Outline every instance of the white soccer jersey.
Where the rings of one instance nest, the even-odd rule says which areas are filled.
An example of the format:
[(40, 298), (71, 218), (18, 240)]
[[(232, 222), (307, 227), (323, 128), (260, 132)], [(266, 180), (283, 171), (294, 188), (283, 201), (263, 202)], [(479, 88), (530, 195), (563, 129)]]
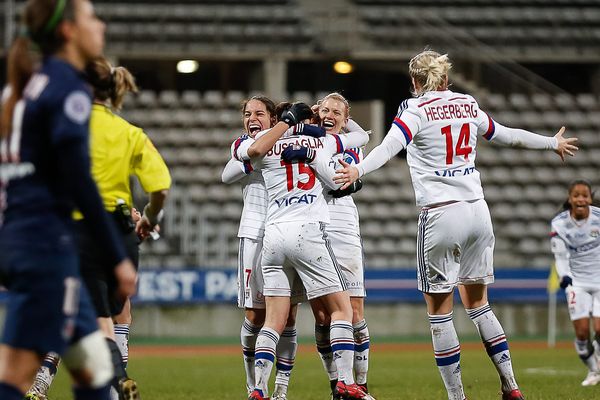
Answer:
[[(295, 221), (316, 221), (326, 223), (330, 222), (328, 207), (323, 194), (323, 188), (321, 181), (327, 181), (328, 189), (340, 186), (334, 185), (332, 180), (335, 173), (328, 165), (332, 154), (342, 153), (349, 139), (346, 135), (328, 135), (323, 138), (316, 138), (304, 136), (290, 136), (279, 139), (273, 147), (261, 160), (252, 160), (252, 165), (262, 172), (268, 196), (267, 224)], [(305, 163), (286, 163), (281, 160), (281, 154), (285, 148), (291, 145), (303, 146), (317, 150), (317, 156), (310, 166)], [(247, 138), (238, 148), (236, 153), (237, 159), (247, 158), (247, 152), (254, 139)]]
[[(254, 171), (249, 161), (243, 161), (243, 165), (245, 170), (249, 175), (241, 180), (243, 199), (243, 208), (237, 237), (257, 240), (263, 238), (267, 211), (268, 199), (264, 181), (262, 174), (258, 171)], [(243, 135), (234, 141), (231, 147), (232, 153), (232, 157), (237, 149), (247, 136)]]
[(600, 285), (600, 208), (591, 206), (588, 219), (584, 221), (577, 221), (572, 218), (569, 210), (563, 211), (552, 220), (551, 227), (551, 247), (556, 259), (557, 270), (560, 276), (568, 275), (572, 277), (574, 286), (593, 287)]
[(477, 102), (472, 96), (446, 90), (427, 92), (422, 97), (405, 100), (400, 106), (390, 131), (392, 131), (407, 143), (407, 159), (415, 192), (417, 206), (422, 206), (454, 200), (473, 200), (483, 198), (480, 175), (475, 166), (477, 136), (482, 133), (488, 141), (494, 134), (494, 122), (479, 107)]
[[(330, 223), (327, 227), (327, 232), (350, 232), (359, 234), (359, 216), (357, 207), (351, 195), (339, 198), (335, 198), (329, 195), (325, 195), (329, 209), (330, 219)], [(341, 166), (338, 160), (342, 159), (350, 164), (357, 164), (363, 159), (363, 150), (360, 148), (347, 149), (341, 154), (335, 154), (330, 162), (330, 166), (335, 170)]]

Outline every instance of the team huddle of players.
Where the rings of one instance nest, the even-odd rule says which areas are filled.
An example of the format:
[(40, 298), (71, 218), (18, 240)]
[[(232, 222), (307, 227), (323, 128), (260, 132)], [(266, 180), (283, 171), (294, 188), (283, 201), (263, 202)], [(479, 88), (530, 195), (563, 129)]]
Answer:
[(515, 379), (506, 336), (487, 299), (487, 285), (493, 282), (493, 228), (475, 162), (478, 135), (494, 143), (556, 152), (562, 159), (576, 151), (575, 138), (563, 138), (564, 127), (553, 138), (503, 126), (482, 111), (472, 96), (448, 90), (448, 75), (451, 65), (447, 56), (428, 50), (415, 56), (408, 64), (415, 97), (402, 102), (386, 137), (363, 161), (360, 149), (368, 140), (367, 133), (350, 118), (348, 102), (337, 92), (320, 99), (313, 108), (301, 103), (275, 105), (265, 97), (252, 97), (242, 106), (245, 133), (232, 143), (232, 158), (223, 171), (223, 182), (230, 183), (243, 179), (244, 208), (240, 225), (239, 306), (247, 309), (241, 335), (246, 371), (249, 400), (269, 399), (268, 382), (274, 363), (277, 369), (273, 399), (285, 399), (296, 349), (295, 318), (298, 302), (309, 301), (316, 319), (315, 334), (317, 348), (330, 381), (333, 397), (345, 399), (371, 399), (367, 384), (369, 336), (364, 314), (363, 260), (357, 210), (350, 195), (362, 187), (361, 177), (381, 167), (401, 150), (406, 149), (417, 205), (421, 207), (417, 236), (417, 287), (424, 295), (430, 320), (435, 359), (450, 400), (465, 400), (460, 370), (460, 344), (452, 321), (453, 293), (457, 286), (463, 302), (500, 377), (503, 400), (524, 399)]

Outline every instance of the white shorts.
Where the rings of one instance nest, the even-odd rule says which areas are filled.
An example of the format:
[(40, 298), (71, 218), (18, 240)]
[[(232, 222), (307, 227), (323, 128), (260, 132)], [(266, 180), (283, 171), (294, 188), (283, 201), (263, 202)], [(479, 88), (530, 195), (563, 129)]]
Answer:
[(324, 229), (324, 224), (316, 222), (307, 223), (297, 221), (266, 225), (263, 242), (262, 265), (264, 284), (264, 295), (289, 297), (295, 294), (293, 288), (297, 286), (297, 281), (301, 281), (305, 289), (306, 296), (309, 300), (329, 294), (342, 291), (347, 289), (342, 274), (336, 262), (333, 253), (328, 245), (327, 235)]
[(260, 265), (262, 246), (262, 239), (257, 240), (248, 238), (240, 238), (238, 258), (238, 308), (252, 308), (265, 309), (265, 302), (263, 294), (263, 277), (260, 269)]
[(472, 202), (458, 202), (443, 206), (422, 210), (419, 217), (417, 240), (417, 268), (418, 290), (427, 293), (448, 293), (453, 291), (457, 284), (488, 284), (494, 282), (493, 269), (493, 253), (495, 241), (490, 215), (487, 204), (484, 200), (480, 199)]
[(327, 236), (330, 242), (331, 247), (346, 281), (348, 288), (348, 292), (351, 297), (366, 297), (364, 282), (364, 256), (361, 239), (359, 233), (349, 232), (329, 231), (326, 227)]
[(580, 319), (587, 319), (591, 316), (598, 318), (600, 318), (600, 288), (590, 288), (578, 286), (568, 286), (565, 290), (570, 318), (572, 321)]

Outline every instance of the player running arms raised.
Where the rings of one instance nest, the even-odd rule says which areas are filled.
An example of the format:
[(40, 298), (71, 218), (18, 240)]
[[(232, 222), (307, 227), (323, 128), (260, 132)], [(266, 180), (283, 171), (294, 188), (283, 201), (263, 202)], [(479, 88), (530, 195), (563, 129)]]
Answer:
[(451, 66), (447, 56), (433, 51), (424, 51), (410, 60), (409, 69), (416, 97), (402, 102), (390, 130), (382, 142), (357, 166), (344, 165), (336, 179), (346, 186), (360, 177), (379, 168), (400, 151), (407, 147), (407, 161), (410, 169), (417, 205), (422, 207), (419, 218), (417, 239), (418, 287), (424, 294), (430, 321), (435, 358), (450, 400), (461, 400), (465, 398), (460, 371), (460, 345), (452, 320), (454, 288), (458, 285), (462, 301), (469, 316), (475, 324), (488, 353), (500, 376), (503, 400), (517, 400), (523, 398), (514, 377), (507, 341), (502, 327), (488, 304), (487, 285), (493, 282), (493, 256), (494, 238), (489, 210), (484, 199), (478, 171), (475, 167), (476, 146), (478, 134), (495, 143), (557, 152), (562, 159), (578, 149), (573, 144), (576, 139), (563, 137), (564, 127), (553, 137), (547, 137), (519, 129), (505, 127), (496, 122), (480, 109), (475, 99), (471, 95), (453, 92), (448, 89), (448, 72)]
[[(593, 196), (591, 186), (587, 181), (577, 180), (570, 184), (568, 190), (568, 197), (564, 204), (564, 211), (560, 213), (551, 221), (551, 247), (555, 257), (555, 264), (560, 280), (560, 286), (565, 290), (570, 318), (573, 324), (576, 338), (574, 344), (577, 353), (588, 369), (588, 373), (585, 379), (581, 382), (582, 386), (588, 386), (597, 385), (600, 381), (600, 369), (598, 363), (600, 359), (600, 208), (592, 206)], [(592, 322), (592, 327), (595, 334), (594, 340), (590, 342), (590, 315)]]

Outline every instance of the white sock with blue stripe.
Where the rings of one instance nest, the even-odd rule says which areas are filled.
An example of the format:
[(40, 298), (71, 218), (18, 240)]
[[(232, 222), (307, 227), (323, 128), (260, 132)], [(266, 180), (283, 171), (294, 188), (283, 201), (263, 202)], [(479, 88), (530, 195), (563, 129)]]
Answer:
[(345, 384), (350, 385), (354, 383), (353, 369), (354, 349), (354, 345), (353, 328), (351, 322), (341, 320), (331, 321), (330, 330), (330, 340), (334, 361), (336, 365), (338, 373), (338, 381), (344, 382)]
[(295, 326), (290, 327), (286, 327), (282, 333), (276, 349), (276, 357), (277, 355), (276, 366), (277, 369), (275, 383), (275, 390), (279, 393), (286, 393), (295, 360), (297, 349), (297, 334)]
[(500, 323), (488, 304), (487, 303), (480, 307), (472, 309), (466, 309), (467, 313), (476, 326), (488, 354), (499, 374), (501, 379), (503, 392), (519, 389), (514, 376), (508, 344), (504, 331)]
[(465, 397), (462, 382), (460, 364), (460, 343), (452, 320), (453, 314), (452, 312), (448, 314), (438, 315), (429, 315), (435, 360), (447, 391), (449, 400), (463, 400)]
[(315, 324), (315, 332), (316, 346), (324, 368), (330, 381), (337, 381), (338, 378), (337, 367), (333, 359), (333, 353), (331, 348), (330, 333), (330, 325), (323, 325)]
[(255, 390), (258, 390), (262, 397), (268, 397), (268, 383), (275, 359), (276, 349), (279, 338), (279, 334), (274, 330), (264, 326), (260, 331), (256, 340), (255, 355)]
[(255, 383), (254, 373), (255, 365), (255, 347), (258, 333), (260, 332), (261, 326), (254, 325), (246, 318), (245, 318), (242, 325), (240, 334), (243, 356), (245, 372), (246, 372), (246, 387), (249, 393), (254, 389)]
[(127, 368), (128, 361), (129, 343), (128, 341), (130, 329), (130, 324), (114, 324), (114, 329), (115, 341), (120, 351), (122, 356), (122, 360), (125, 368)]
[(360, 385), (365, 385), (367, 382), (367, 377), (369, 361), (370, 336), (366, 321), (364, 319), (353, 325), (353, 331), (355, 344), (354, 353), (354, 369), (356, 376), (356, 382)]

